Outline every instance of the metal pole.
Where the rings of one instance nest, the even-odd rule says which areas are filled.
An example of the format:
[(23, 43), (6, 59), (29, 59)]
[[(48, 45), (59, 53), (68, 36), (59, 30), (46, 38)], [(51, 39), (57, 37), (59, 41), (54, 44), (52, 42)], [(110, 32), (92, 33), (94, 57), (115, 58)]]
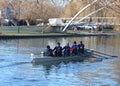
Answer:
[(22, 0), (19, 0), (19, 18), (18, 29), (18, 34), (20, 31), (20, 16), (21, 10), (20, 12), (21, 8), (20, 10), (21, 5), (20, 7), (21, 1)]
[[(42, 0), (41, 11), (42, 9), (42, 16), (44, 19), (43, 15), (44, 16), (43, 10), (44, 12), (43, 3), (44, 5), (44, 0)], [(42, 34), (44, 34), (43, 22), (43, 18), (42, 21)]]

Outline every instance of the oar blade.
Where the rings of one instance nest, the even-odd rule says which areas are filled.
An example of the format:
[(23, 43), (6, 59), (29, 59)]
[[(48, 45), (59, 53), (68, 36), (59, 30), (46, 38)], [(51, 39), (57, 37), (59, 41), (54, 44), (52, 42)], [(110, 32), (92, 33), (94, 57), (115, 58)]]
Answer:
[(111, 56), (114, 58), (118, 58), (118, 56)]

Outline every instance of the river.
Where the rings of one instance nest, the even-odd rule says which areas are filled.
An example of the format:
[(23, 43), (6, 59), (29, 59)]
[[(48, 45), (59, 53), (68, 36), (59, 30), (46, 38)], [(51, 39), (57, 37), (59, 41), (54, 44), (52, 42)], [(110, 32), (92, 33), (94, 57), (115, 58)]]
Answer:
[[(120, 41), (120, 37), (119, 35), (117, 36), (112, 36), (92, 37), (78, 37), (56, 38), (58, 37), (52, 38), (43, 38), (25, 39), (6, 39), (0, 40), (0, 86), (120, 86)], [(45, 47), (48, 43), (53, 49), (58, 41), (62, 44), (60, 45), (65, 45), (68, 41), (72, 46), (73, 41), (77, 41), (78, 44), (80, 40), (84, 42), (86, 48), (88, 48), (103, 52), (109, 54), (118, 56), (118, 58), (115, 58), (105, 59), (101, 62), (92, 62), (94, 63), (88, 62), (79, 62), (73, 63), (71, 62), (67, 64), (62, 63), (58, 65), (45, 66), (43, 65), (33, 65), (33, 64), (29, 62), (31, 61), (30, 57), (30, 53), (34, 53), (35, 55), (39, 55), (40, 53)]]

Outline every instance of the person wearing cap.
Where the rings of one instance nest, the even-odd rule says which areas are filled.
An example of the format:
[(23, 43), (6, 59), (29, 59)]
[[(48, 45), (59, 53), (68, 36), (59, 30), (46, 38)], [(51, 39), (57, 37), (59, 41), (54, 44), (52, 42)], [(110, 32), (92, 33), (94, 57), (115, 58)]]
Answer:
[(59, 42), (58, 42), (56, 47), (53, 49), (54, 55), (54, 56), (59, 57), (63, 56), (62, 55), (62, 48)]

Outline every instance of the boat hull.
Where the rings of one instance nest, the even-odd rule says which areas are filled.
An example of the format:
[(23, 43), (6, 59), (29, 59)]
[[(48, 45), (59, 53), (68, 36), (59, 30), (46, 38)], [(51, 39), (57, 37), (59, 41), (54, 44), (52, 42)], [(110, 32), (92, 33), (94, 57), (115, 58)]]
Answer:
[(82, 56), (77, 56), (63, 57), (52, 57), (38, 58), (34, 58), (32, 61), (33, 64), (57, 64), (62, 62), (66, 63), (71, 62), (81, 62), (88, 58), (90, 58), (90, 55), (80, 55)]

